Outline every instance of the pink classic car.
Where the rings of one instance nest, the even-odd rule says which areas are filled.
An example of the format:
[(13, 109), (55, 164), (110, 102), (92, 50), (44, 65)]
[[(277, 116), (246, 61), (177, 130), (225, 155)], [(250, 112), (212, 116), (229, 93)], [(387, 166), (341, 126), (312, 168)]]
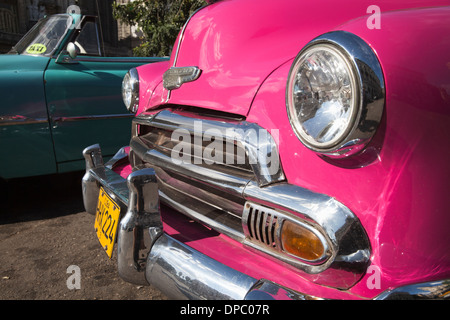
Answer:
[(94, 225), (100, 242), (108, 255), (117, 254), (118, 272), (123, 279), (136, 284), (152, 284), (174, 299), (442, 299), (450, 298), (450, 220), (447, 197), (450, 187), (448, 138), (450, 134), (450, 9), (447, 1), (363, 1), (231, 0), (212, 3), (194, 13), (180, 32), (169, 61), (146, 65), (130, 70), (123, 80), (123, 97), (127, 108), (135, 113), (130, 144), (119, 150), (114, 158), (104, 163), (100, 144), (85, 148), (86, 173), (83, 179), (83, 194), (86, 211), (96, 215)]

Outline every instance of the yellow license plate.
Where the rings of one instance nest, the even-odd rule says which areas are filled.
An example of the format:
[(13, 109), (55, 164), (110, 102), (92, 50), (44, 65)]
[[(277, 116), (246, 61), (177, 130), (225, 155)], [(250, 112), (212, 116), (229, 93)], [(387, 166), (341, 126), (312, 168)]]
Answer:
[(111, 258), (115, 241), (118, 223), (119, 223), (120, 208), (104, 190), (103, 188), (100, 188), (94, 227), (96, 231), (99, 242), (106, 252), (109, 258)]

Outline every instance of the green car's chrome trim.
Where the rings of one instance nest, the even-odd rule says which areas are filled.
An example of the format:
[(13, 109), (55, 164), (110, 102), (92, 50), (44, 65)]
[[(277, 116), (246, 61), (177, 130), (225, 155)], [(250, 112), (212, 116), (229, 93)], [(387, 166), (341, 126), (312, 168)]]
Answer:
[(119, 114), (99, 115), (88, 115), (84, 116), (64, 117), (53, 117), (52, 120), (54, 122), (68, 122), (72, 121), (93, 120), (109, 119), (118, 118), (130, 118), (134, 117), (134, 114), (130, 114), (126, 113), (128, 114)]
[(13, 116), (0, 116), (0, 126), (13, 125), (21, 124), (25, 124), (44, 123), (48, 121), (48, 119), (46, 118), (31, 118), (24, 116), (19, 115), (15, 115)]
[[(53, 117), (52, 120), (54, 122), (68, 122), (72, 121), (93, 120), (107, 119), (118, 118), (131, 118), (135, 116), (132, 114), (110, 114), (108, 115), (89, 115), (85, 116), (65, 117)], [(25, 116), (17, 115), (12, 116), (0, 116), (0, 126), (13, 125), (21, 124), (44, 123), (48, 121), (47, 118), (30, 118)]]

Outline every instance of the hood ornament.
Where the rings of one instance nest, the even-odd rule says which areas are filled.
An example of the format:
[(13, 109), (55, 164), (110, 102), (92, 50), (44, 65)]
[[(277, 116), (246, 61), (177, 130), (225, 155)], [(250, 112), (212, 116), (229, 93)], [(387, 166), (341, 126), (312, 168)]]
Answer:
[(166, 71), (163, 75), (163, 87), (168, 90), (172, 90), (180, 88), (183, 83), (194, 81), (201, 75), (201, 71), (198, 67), (194, 66), (190, 66), (188, 67), (172, 67)]

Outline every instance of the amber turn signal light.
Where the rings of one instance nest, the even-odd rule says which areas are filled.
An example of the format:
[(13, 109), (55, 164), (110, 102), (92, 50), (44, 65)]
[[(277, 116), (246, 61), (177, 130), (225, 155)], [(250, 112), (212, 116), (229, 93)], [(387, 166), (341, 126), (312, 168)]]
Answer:
[(285, 220), (281, 230), (281, 243), (284, 251), (301, 259), (310, 261), (314, 261), (322, 257), (325, 252), (324, 244), (317, 234), (298, 224)]

